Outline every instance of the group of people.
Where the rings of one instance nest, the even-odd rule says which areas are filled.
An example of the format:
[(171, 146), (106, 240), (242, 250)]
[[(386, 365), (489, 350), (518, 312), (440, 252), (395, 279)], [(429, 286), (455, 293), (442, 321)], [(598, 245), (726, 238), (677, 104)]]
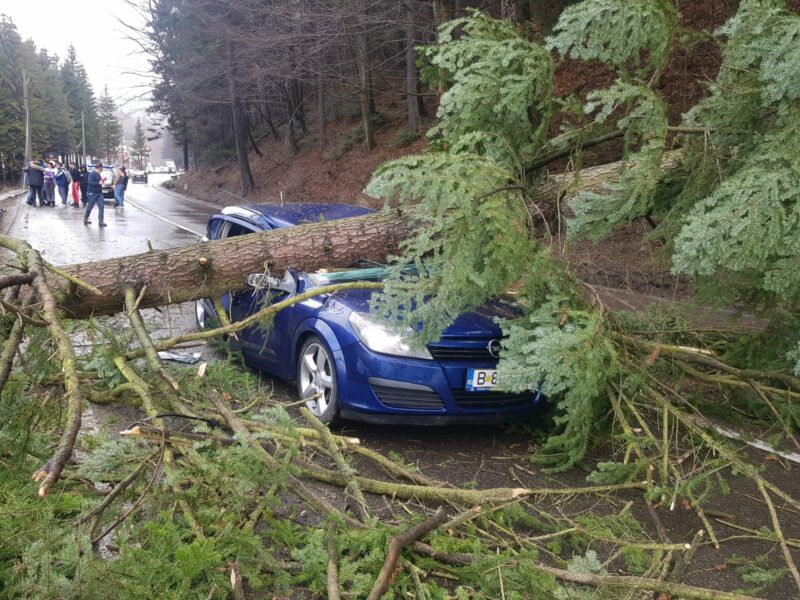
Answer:
[[(27, 170), (27, 179), (29, 190), (27, 201), (28, 205), (35, 205), (37, 196), (40, 206), (55, 206), (55, 191), (57, 187), (62, 205), (66, 205), (69, 185), (77, 179), (79, 183), (81, 175), (76, 163), (71, 163), (69, 171), (60, 161), (30, 161)], [(73, 185), (73, 196), (77, 193)]]
[[(55, 192), (57, 188), (62, 207), (67, 207), (71, 187), (72, 207), (85, 207), (84, 224), (91, 224), (89, 217), (94, 206), (98, 207), (99, 226), (105, 227), (104, 216), (104, 202), (102, 190), (106, 178), (103, 174), (103, 163), (98, 161), (91, 172), (84, 166), (79, 166), (74, 162), (70, 163), (68, 168), (58, 160), (41, 161), (30, 161), (26, 170), (29, 189), (27, 199), (27, 205), (36, 206), (37, 197), (40, 206), (55, 206)], [(124, 208), (124, 197), (128, 182), (127, 168), (118, 165), (114, 170), (112, 183), (115, 200), (115, 208)]]

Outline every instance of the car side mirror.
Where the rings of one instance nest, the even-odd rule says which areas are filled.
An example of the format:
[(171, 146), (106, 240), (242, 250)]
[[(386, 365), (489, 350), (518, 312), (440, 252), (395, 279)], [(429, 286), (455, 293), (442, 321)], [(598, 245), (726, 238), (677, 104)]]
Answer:
[(271, 275), (263, 273), (254, 273), (247, 276), (245, 282), (247, 286), (257, 291), (281, 291), (290, 293), (295, 291), (295, 283), (293, 277), (287, 272), (283, 279), (279, 279)]

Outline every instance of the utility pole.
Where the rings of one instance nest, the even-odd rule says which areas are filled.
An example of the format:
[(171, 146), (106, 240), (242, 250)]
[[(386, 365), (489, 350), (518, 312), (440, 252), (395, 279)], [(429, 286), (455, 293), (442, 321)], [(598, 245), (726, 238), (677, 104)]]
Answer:
[[(25, 134), (24, 166), (26, 169), (32, 158), (32, 146), (30, 126), (30, 108), (28, 90), (29, 79), (24, 68), (23, 67), (22, 72), (23, 95)], [(23, 185), (26, 183), (23, 176)]]
[(86, 148), (85, 135), (85, 118), (84, 113), (82, 110), (81, 117), (82, 138), (81, 145), (83, 157), (82, 164), (88, 165)]

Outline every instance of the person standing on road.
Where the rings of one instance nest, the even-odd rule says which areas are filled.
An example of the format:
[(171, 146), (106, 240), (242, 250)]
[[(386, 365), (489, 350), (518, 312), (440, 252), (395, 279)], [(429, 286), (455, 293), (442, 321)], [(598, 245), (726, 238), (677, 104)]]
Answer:
[(81, 201), (83, 206), (85, 207), (88, 199), (87, 194), (88, 171), (86, 166), (80, 166), (80, 183)]
[(114, 192), (115, 202), (115, 209), (118, 207), (124, 207), (124, 176), (123, 168), (117, 165), (114, 170), (114, 175), (112, 183)]
[(44, 197), (44, 204), (51, 206), (55, 206), (55, 179), (56, 171), (54, 161), (49, 161), (44, 170), (44, 181), (43, 185)]
[(61, 201), (62, 206), (66, 208), (68, 193), (68, 188), (71, 181), (70, 175), (68, 171), (61, 162), (56, 162), (56, 170), (55, 181)]
[(72, 162), (70, 165), (70, 175), (72, 182), (71, 188), (72, 196), (72, 207), (79, 207), (79, 191), (81, 184), (81, 172), (76, 163)]
[(41, 163), (34, 161), (30, 161), (26, 169), (27, 181), (29, 186), (29, 190), (27, 198), (27, 205), (36, 206), (36, 200), (38, 196), (40, 206), (44, 204), (43, 185), (44, 168)]
[(127, 189), (129, 177), (126, 166), (122, 166), (121, 169), (123, 175), (122, 186), (122, 197), (124, 202), (125, 194)]
[(102, 184), (105, 178), (102, 175), (103, 166), (102, 162), (97, 162), (93, 171), (88, 174), (87, 179), (87, 187), (88, 201), (84, 215), (83, 221), (86, 226), (92, 223), (89, 219), (91, 212), (95, 205), (98, 207), (99, 227), (106, 227), (104, 220), (104, 200), (102, 192)]

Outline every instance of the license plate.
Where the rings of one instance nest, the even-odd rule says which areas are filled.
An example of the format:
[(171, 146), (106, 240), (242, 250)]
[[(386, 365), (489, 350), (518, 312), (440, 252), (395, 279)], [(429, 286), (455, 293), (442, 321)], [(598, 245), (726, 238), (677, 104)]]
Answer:
[(469, 369), (467, 374), (466, 387), (466, 391), (489, 391), (497, 385), (497, 371), (494, 369)]

